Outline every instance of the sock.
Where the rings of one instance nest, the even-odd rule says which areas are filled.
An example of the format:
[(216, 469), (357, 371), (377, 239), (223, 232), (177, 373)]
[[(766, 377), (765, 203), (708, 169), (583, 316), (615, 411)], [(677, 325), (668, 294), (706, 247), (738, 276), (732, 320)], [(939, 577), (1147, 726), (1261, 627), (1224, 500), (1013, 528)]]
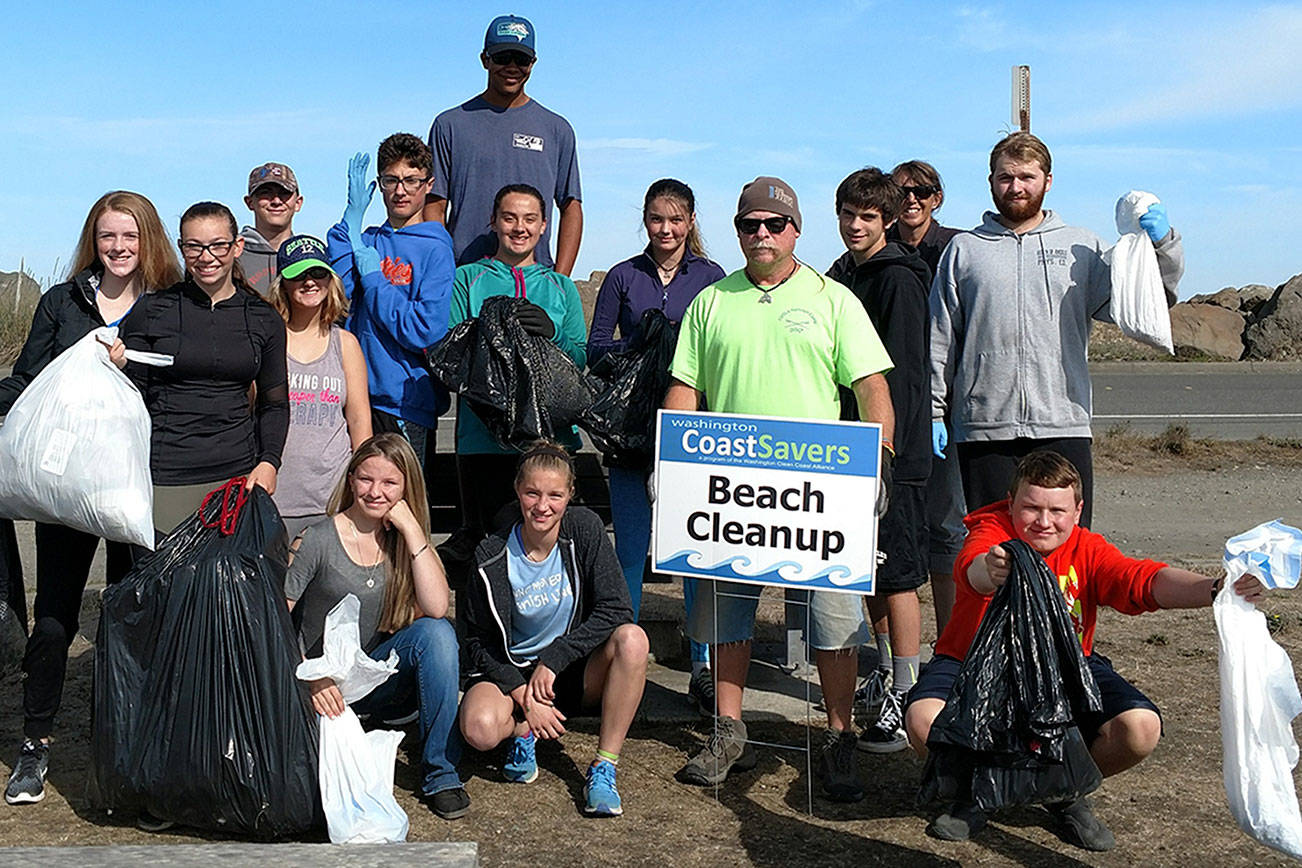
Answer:
[(879, 657), (878, 668), (884, 671), (890, 671), (892, 667), (891, 663), (892, 655), (890, 641), (888, 633), (877, 633), (875, 637)]
[(619, 758), (619, 754), (615, 754), (599, 749), (598, 748), (596, 757), (593, 764), (603, 761), (611, 763), (613, 765), (617, 766)]
[(691, 663), (691, 674), (694, 679), (700, 672), (709, 668), (708, 661), (699, 661), (693, 660)]
[(892, 690), (901, 693), (907, 692), (915, 684), (919, 665), (920, 655), (916, 654), (908, 657), (893, 657), (893, 683)]

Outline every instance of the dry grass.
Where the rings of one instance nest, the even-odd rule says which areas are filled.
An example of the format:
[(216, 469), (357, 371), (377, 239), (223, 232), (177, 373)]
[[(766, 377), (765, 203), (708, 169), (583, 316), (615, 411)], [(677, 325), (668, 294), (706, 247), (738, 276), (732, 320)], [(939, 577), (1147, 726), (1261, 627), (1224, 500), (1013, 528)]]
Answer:
[(1193, 437), (1185, 425), (1173, 424), (1158, 435), (1146, 435), (1135, 432), (1127, 422), (1111, 427), (1093, 441), (1096, 468), (1111, 471), (1126, 471), (1144, 473), (1158, 473), (1176, 470), (1212, 470), (1240, 466), (1277, 467), (1302, 467), (1302, 439), (1261, 437), (1249, 440), (1232, 441)]
[(16, 273), (0, 275), (0, 366), (11, 366), (25, 342), (40, 293), (40, 288), (36, 281), (29, 278), (22, 282), (22, 290), (15, 303), (15, 284), (18, 278)]

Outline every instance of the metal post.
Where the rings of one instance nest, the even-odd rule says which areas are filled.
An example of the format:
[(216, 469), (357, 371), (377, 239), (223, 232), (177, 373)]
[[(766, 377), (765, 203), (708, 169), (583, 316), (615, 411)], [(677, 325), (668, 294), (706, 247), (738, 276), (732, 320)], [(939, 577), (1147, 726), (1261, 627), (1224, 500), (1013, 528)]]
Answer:
[(1013, 65), (1012, 70), (1011, 109), (1011, 122), (1013, 126), (1024, 132), (1030, 132), (1030, 65)]

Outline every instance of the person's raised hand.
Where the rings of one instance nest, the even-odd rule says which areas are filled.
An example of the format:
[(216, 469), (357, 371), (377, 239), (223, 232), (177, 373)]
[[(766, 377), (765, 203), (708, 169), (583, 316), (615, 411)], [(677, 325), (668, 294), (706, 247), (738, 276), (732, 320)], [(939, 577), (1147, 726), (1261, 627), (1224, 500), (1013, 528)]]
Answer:
[(1164, 206), (1160, 203), (1151, 204), (1145, 214), (1141, 215), (1138, 222), (1146, 232), (1153, 243), (1157, 244), (1167, 236), (1171, 229), (1168, 215)]
[(528, 334), (545, 338), (549, 340), (555, 336), (555, 325), (544, 309), (537, 305), (526, 301), (516, 307), (516, 316), (521, 325)]
[(997, 589), (1005, 583), (1010, 575), (1012, 559), (1008, 551), (1001, 546), (994, 544), (984, 556), (988, 576), (993, 586)]
[(309, 688), (314, 709), (318, 714), (331, 718), (335, 718), (342, 714), (346, 708), (346, 704), (334, 680), (328, 677), (309, 682)]
[(347, 202), (343, 217), (350, 239), (356, 249), (361, 239), (364, 216), (373, 196), (376, 182), (367, 180), (370, 156), (360, 151), (351, 158), (348, 169), (348, 185)]
[(932, 438), (933, 454), (942, 460), (946, 458), (945, 454), (945, 450), (948, 444), (948, 434), (945, 425), (943, 421), (932, 421)]

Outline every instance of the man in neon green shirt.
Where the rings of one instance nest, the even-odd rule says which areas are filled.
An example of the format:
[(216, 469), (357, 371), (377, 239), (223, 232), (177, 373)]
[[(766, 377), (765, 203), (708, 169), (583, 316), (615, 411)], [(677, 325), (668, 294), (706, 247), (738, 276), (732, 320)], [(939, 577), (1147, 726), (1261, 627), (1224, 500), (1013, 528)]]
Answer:
[[(796, 193), (781, 179), (762, 176), (743, 188), (734, 222), (747, 266), (702, 291), (686, 310), (671, 371), (673, 377), (664, 408), (695, 411), (704, 401), (712, 411), (835, 420), (840, 416), (839, 384), (854, 389), (862, 419), (883, 425), (882, 492), (889, 480), (894, 415), (885, 376), (892, 364), (863, 307), (847, 288), (798, 261), (793, 254), (801, 223)], [(741, 719), (742, 698), (749, 665), (754, 619), (760, 588), (754, 585), (716, 582), (717, 593), (699, 592), (687, 624), (692, 639), (711, 643), (718, 681), (716, 728), (706, 747), (681, 770), (685, 781), (705, 786), (720, 783), (732, 769), (752, 768), (757, 760)], [(829, 725), (818, 766), (824, 792), (835, 800), (856, 801), (864, 796), (856, 769), (852, 703), (857, 674), (858, 648), (869, 638), (860, 596), (817, 591), (809, 596), (811, 627), (805, 641), (814, 647)], [(879, 497), (878, 515), (885, 509)]]

